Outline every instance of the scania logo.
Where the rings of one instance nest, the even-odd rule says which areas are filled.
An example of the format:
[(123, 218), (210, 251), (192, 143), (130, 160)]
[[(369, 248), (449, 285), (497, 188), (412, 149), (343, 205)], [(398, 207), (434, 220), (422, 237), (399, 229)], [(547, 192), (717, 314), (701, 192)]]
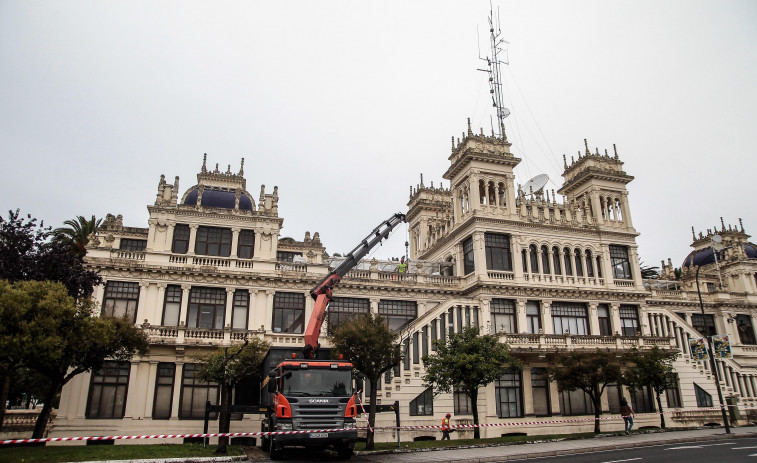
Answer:
[(328, 399), (309, 399), (309, 403), (327, 403), (329, 402)]

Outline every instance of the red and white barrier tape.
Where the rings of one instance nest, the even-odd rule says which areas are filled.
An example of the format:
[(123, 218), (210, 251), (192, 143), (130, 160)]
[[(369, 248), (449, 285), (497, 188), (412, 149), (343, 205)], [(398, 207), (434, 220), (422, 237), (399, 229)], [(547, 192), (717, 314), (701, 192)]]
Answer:
[[(8, 444), (77, 441), (127, 440), (140, 439), (164, 439), (187, 438), (224, 437), (246, 437), (280, 435), (289, 435), (357, 430), (359, 431), (368, 429), (363, 427), (350, 429), (343, 428), (337, 429), (320, 429), (293, 431), (277, 431), (229, 433), (170, 434), (150, 435), (116, 436), (97, 436), (63, 437), (28, 439), (13, 439), (0, 441), (0, 445)], [(605, 417), (593, 418), (581, 418), (554, 420), (527, 421), (462, 425), (451, 425), (451, 429), (467, 429), (493, 427), (504, 427), (586, 422), (619, 420), (623, 418), (618, 415)], [(403, 426), (375, 427), (374, 430), (428, 430), (441, 429), (441, 425), (429, 425), (427, 426)], [(708, 408), (686, 409), (685, 412), (708, 411), (720, 411), (721, 407), (712, 407)], [(644, 416), (659, 416), (660, 412), (637, 413), (635, 417)], [(671, 411), (664, 411), (663, 414), (671, 414), (680, 413), (681, 409)]]
[(369, 416), (366, 414), (365, 409), (362, 402), (360, 398), (362, 394), (362, 390), (360, 391), (358, 391), (358, 392), (355, 396), (361, 408), (363, 417), (366, 421), (367, 427), (372, 433), (374, 431), (373, 430), (370, 425), (370, 423)]

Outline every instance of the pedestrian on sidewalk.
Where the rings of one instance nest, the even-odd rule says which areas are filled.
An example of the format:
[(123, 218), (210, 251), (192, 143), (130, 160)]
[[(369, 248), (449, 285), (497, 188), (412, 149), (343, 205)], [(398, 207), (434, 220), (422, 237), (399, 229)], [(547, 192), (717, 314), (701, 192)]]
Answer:
[(450, 425), (449, 423), (451, 415), (450, 413), (447, 413), (445, 417), (442, 421), (441, 430), (442, 428), (443, 435), (441, 440), (451, 440), (450, 437)]
[(633, 425), (633, 418), (635, 414), (633, 410), (624, 397), (620, 397), (620, 413), (624, 420), (625, 432), (629, 435)]

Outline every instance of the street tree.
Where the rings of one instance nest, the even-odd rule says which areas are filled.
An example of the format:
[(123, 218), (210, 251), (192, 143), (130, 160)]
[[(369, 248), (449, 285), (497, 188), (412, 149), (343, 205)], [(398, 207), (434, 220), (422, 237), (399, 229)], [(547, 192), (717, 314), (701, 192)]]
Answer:
[(395, 335), (389, 328), (383, 317), (371, 314), (365, 314), (343, 323), (333, 331), (331, 338), (332, 344), (337, 352), (343, 354), (346, 359), (353, 363), (354, 368), (365, 376), (370, 385), (369, 422), (366, 439), (366, 449), (374, 449), (374, 431), (376, 411), (377, 393), (381, 376), (386, 372), (399, 365), (401, 358), (400, 346), (395, 343)]
[(661, 399), (661, 395), (668, 389), (678, 388), (678, 382), (673, 363), (677, 356), (676, 352), (666, 351), (654, 346), (651, 350), (640, 350), (635, 348), (624, 356), (625, 360), (632, 364), (623, 373), (622, 381), (631, 393), (641, 390), (647, 386), (655, 393), (660, 418), (660, 428), (666, 428)]
[(619, 360), (615, 353), (600, 350), (591, 352), (583, 351), (573, 351), (557, 354), (550, 354), (547, 359), (555, 365), (548, 368), (549, 380), (556, 381), (559, 392), (581, 390), (590, 398), (594, 411), (595, 422), (594, 429), (595, 434), (600, 433), (600, 417), (602, 412), (601, 397), (608, 384), (620, 382), (622, 377)]
[(59, 242), (67, 246), (73, 254), (82, 257), (86, 254), (86, 245), (88, 244), (90, 235), (95, 232), (102, 222), (102, 219), (97, 219), (93, 214), (89, 220), (83, 216), (78, 216), (73, 220), (68, 220), (64, 221), (64, 227), (58, 227), (52, 231), (54, 241)]
[[(256, 337), (246, 339), (241, 345), (218, 348), (210, 353), (197, 355), (193, 358), (201, 365), (198, 371), (198, 377), (204, 381), (219, 384), (220, 390), (219, 433), (229, 433), (231, 416), (229, 409), (233, 389), (242, 381), (259, 375), (261, 370), (264, 358), (270, 347), (268, 343)], [(219, 437), (216, 454), (226, 454), (229, 441), (229, 437)]]
[(465, 327), (461, 333), (450, 333), (445, 341), (441, 339), (433, 341), (436, 352), (430, 355), (424, 355), (422, 359), (426, 370), (424, 381), (425, 386), (433, 388), (434, 396), (455, 391), (464, 392), (471, 401), (474, 425), (474, 439), (480, 438), (479, 421), (477, 402), (479, 389), (500, 378), (509, 371), (517, 371), (522, 369), (522, 362), (511, 354), (508, 345), (500, 342), (495, 335), (481, 335), (477, 327)]
[[(147, 335), (126, 318), (98, 317), (94, 308), (89, 300), (76, 302), (71, 298), (70, 303), (44, 308), (45, 315), (40, 321), (40, 337), (31, 341), (24, 363), (44, 376), (48, 381), (48, 387), (42, 399), (44, 403), (37, 420), (33, 433), (33, 439), (43, 437), (55, 397), (66, 383), (81, 373), (94, 372), (102, 368), (105, 360), (128, 361), (135, 355), (145, 355), (148, 349)], [(60, 283), (55, 283), (61, 291)]]

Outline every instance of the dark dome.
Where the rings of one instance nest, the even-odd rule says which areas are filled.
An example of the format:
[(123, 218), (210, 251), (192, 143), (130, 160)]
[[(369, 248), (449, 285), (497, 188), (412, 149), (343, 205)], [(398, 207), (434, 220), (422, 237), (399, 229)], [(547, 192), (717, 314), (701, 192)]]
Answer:
[[(715, 263), (715, 258), (713, 250), (711, 248), (707, 248), (697, 251), (692, 251), (685, 259), (681, 267), (689, 267), (692, 263), (692, 256), (693, 258), (693, 266), (700, 266)], [(745, 252), (748, 258), (753, 259), (757, 259), (757, 248), (750, 244), (745, 244), (744, 247)], [(717, 258), (720, 263), (725, 259), (725, 250), (718, 252)]]
[[(235, 191), (224, 190), (205, 187), (202, 197), (202, 206), (207, 207), (214, 207), (219, 208), (234, 209), (236, 200), (236, 195)], [(193, 187), (186, 195), (183, 202), (184, 205), (196, 205), (199, 192), (199, 187)], [(252, 202), (246, 193), (241, 193), (239, 201), (239, 210), (253, 210)]]

